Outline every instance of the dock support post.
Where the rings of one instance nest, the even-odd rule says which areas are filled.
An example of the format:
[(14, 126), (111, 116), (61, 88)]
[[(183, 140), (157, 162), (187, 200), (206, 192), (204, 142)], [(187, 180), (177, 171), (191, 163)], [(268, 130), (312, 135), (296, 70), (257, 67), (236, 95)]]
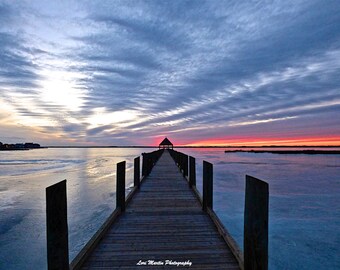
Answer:
[(66, 180), (62, 181), (46, 188), (46, 211), (47, 233), (47, 253), (48, 269), (69, 269), (68, 231), (67, 216), (67, 203), (66, 184)]
[(268, 270), (268, 213), (269, 197), (268, 184), (265, 182), (250, 176), (246, 175), (246, 188), (245, 203), (244, 226), (244, 270)]
[(151, 172), (154, 164), (155, 156), (155, 152), (153, 152), (149, 155), (148, 162), (148, 169), (147, 174), (148, 176)]
[(134, 186), (139, 188), (140, 188), (140, 157), (136, 157), (134, 160)]
[(195, 158), (191, 156), (189, 158), (189, 185), (190, 187), (195, 186), (196, 186), (196, 169)]
[(125, 173), (126, 163), (124, 160), (123, 162), (117, 163), (116, 182), (116, 208), (120, 207), (121, 212), (124, 212), (125, 210)]
[(206, 161), (203, 161), (203, 210), (206, 211), (207, 209), (208, 208), (213, 209), (213, 165), (210, 163)]
[(180, 151), (178, 154), (178, 160), (179, 158), (178, 165), (182, 174), (183, 166), (183, 155)]
[(180, 165), (180, 157), (179, 152), (176, 151), (175, 154), (176, 165), (179, 167)]
[(188, 155), (184, 154), (183, 155), (183, 173), (184, 177), (187, 177), (188, 175)]
[(149, 157), (149, 153), (143, 153), (142, 156), (143, 157), (142, 162), (142, 176), (147, 176), (148, 174), (148, 165)]
[(150, 168), (151, 164), (150, 166), (151, 160), (150, 162), (151, 157), (150, 155), (152, 154), (148, 153), (143, 153), (142, 156), (143, 154), (142, 165), (142, 176), (147, 176), (150, 172)]

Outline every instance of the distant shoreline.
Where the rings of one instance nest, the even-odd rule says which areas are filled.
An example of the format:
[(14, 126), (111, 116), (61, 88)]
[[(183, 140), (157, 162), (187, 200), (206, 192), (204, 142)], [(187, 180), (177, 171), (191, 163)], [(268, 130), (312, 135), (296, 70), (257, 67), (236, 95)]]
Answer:
[[(340, 148), (340, 144), (339, 146), (310, 146), (306, 145), (290, 146), (285, 146), (281, 145), (275, 146), (276, 145), (266, 146), (178, 146), (174, 145), (174, 148), (225, 148), (261, 148), (312, 148)], [(47, 146), (45, 147), (41, 147), (44, 148), (158, 148), (158, 146)], [(243, 150), (246, 151), (248, 150)]]
[(224, 152), (227, 153), (243, 152), (250, 153), (263, 153), (282, 154), (306, 154), (310, 155), (321, 154), (340, 154), (340, 150), (285, 150), (279, 151), (253, 150), (232, 150), (228, 151), (228, 150)]
[(20, 148), (16, 149), (0, 149), (0, 151), (26, 151), (31, 150), (27, 148), (19, 149)]
[(26, 151), (40, 149), (46, 149), (49, 147), (38, 147), (36, 148), (20, 148), (4, 149), (0, 149), (0, 151)]

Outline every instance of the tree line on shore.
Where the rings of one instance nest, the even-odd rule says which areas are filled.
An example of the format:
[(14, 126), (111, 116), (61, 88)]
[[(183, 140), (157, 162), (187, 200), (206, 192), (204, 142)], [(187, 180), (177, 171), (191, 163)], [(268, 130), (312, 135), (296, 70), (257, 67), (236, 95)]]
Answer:
[(40, 144), (36, 143), (30, 143), (32, 142), (26, 143), (28, 142), (24, 143), (9, 144), (0, 142), (0, 150), (23, 150), (34, 149), (41, 148)]

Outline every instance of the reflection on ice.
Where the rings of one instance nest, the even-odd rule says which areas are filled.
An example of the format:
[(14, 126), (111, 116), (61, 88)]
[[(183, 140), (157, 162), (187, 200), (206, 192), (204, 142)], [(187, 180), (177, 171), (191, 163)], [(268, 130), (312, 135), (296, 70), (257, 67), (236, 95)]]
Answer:
[[(202, 191), (202, 160), (204, 159), (214, 164), (214, 208), (226, 227), (242, 248), (243, 238), (243, 222), (245, 173), (269, 182), (270, 187), (269, 240), (269, 269), (337, 269), (340, 264), (340, 239), (338, 234), (340, 221), (339, 173), (340, 157), (324, 155), (283, 155), (244, 153), (224, 153), (223, 149), (180, 149), (185, 153), (196, 157), (197, 187)], [(83, 246), (103, 223), (115, 207), (115, 180), (116, 163), (127, 160), (126, 185), (127, 189), (133, 185), (133, 158), (141, 154), (146, 149), (41, 149), (37, 151), (29, 151), (0, 153), (0, 269), (46, 269), (45, 188), (67, 178), (68, 213), (70, 252), (70, 258), (73, 259)]]
[(126, 184), (127, 188), (132, 186), (133, 178), (132, 168), (133, 164), (133, 158), (139, 155), (143, 150), (139, 149), (41, 149), (38, 151), (6, 152), (6, 156), (0, 153), (0, 208), (1, 212), (0, 219), (0, 270), (4, 265), (6, 270), (17, 269), (47, 269), (46, 254), (45, 188), (64, 179), (67, 179), (68, 214), (70, 252), (71, 261), (111, 213), (115, 207), (115, 180), (116, 163), (126, 159), (127, 167)]
[(6, 209), (15, 207), (16, 204), (18, 200), (23, 194), (24, 192), (17, 191), (11, 190), (7, 190), (3, 188), (2, 191), (0, 188), (0, 211), (2, 211)]
[[(339, 172), (340, 160), (340, 155), (275, 155), (267, 153), (260, 154), (248, 153), (222, 153), (216, 158), (216, 150), (207, 149), (184, 151), (197, 159), (197, 180), (202, 179), (202, 170), (201, 163), (203, 159), (208, 160), (214, 164), (214, 202), (215, 210), (229, 231), (241, 247), (243, 246), (243, 222), (245, 174), (251, 175), (267, 181), (270, 189), (269, 228), (269, 269), (338, 269), (340, 262), (339, 254), (340, 250), (339, 226), (340, 222), (340, 199), (339, 192), (340, 176)], [(201, 183), (197, 184), (201, 191)]]

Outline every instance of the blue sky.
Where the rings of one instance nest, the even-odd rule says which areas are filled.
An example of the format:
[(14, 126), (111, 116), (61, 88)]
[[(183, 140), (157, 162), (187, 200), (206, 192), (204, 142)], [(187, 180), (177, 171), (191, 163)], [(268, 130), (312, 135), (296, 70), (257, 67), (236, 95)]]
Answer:
[(219, 144), (307, 143), (340, 143), (340, 1), (320, 1), (175, 1), (0, 1), (0, 141), (7, 142), (36, 141), (46, 145), (80, 144), (85, 145), (105, 145), (154, 144), (165, 136), (180, 144), (197, 144), (206, 143)]

